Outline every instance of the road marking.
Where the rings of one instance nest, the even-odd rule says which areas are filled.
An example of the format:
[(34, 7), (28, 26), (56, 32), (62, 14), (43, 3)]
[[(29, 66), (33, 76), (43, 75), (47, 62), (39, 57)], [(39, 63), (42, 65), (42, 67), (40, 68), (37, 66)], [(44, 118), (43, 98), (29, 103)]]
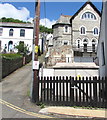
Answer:
[(44, 118), (51, 119), (49, 118), (53, 119), (52, 118), (55, 120), (60, 120), (60, 118), (50, 117), (52, 116), (43, 115), (36, 113), (27, 111), (12, 104), (5, 101), (1, 99), (0, 98), (0, 103), (7, 106), (8, 107), (19, 112), (32, 116), (34, 116), (40, 118)]

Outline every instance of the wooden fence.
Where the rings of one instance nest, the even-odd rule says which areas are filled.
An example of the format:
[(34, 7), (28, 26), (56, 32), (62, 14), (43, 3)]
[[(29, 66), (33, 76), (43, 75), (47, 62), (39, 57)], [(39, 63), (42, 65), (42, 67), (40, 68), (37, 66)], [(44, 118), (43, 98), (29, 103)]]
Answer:
[(37, 95), (38, 100), (36, 101), (41, 102), (46, 104), (57, 105), (75, 106), (98, 107), (101, 108), (106, 108), (107, 106), (107, 95), (106, 90), (107, 82), (107, 78), (93, 77), (94, 78), (89, 77), (83, 78), (85, 77), (81, 78), (65, 77), (41, 77), (40, 79), (39, 77), (38, 89), (39, 91)]

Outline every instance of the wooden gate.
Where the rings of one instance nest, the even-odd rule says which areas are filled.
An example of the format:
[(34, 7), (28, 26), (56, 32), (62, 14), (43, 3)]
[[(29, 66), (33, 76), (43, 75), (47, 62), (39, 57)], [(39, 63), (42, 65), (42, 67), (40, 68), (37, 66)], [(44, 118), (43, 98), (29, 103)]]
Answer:
[(107, 78), (102, 78), (102, 80), (99, 76), (98, 78), (96, 77), (91, 78), (91, 77), (82, 78), (66, 77), (44, 77), (39, 78), (39, 96), (38, 101), (46, 104), (57, 105), (75, 106), (79, 106), (94, 107), (101, 107), (105, 108), (107, 107), (106, 102), (107, 104), (106, 98), (107, 100), (106, 90), (107, 82)]

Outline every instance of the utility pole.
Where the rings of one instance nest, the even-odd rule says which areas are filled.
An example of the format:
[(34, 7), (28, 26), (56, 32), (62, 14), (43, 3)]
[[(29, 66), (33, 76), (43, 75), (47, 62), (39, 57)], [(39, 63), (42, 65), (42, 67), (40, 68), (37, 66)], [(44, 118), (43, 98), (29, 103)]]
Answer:
[(33, 45), (34, 49), (33, 50), (34, 54), (32, 55), (34, 55), (33, 60), (33, 83), (32, 88), (33, 86), (32, 91), (32, 102), (37, 102), (39, 97), (39, 87), (38, 82), (39, 68), (38, 53), (38, 48), (39, 34), (39, 27), (40, 13), (40, 0), (36, 0), (35, 8), (35, 12), (34, 25), (34, 36)]

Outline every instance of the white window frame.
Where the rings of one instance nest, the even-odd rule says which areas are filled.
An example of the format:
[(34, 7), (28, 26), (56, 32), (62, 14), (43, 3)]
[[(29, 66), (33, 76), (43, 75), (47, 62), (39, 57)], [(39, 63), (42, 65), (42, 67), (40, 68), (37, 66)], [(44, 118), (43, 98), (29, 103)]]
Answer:
[[(98, 27), (94, 27), (92, 30), (93, 32), (94, 37), (95, 36), (99, 36), (99, 28)], [(98, 28), (96, 29), (98, 29), (98, 34), (94, 34), (94, 29)]]
[(89, 39), (86, 37), (82, 39), (82, 45), (84, 45), (84, 40), (87, 39), (87, 46), (89, 43)]
[[(20, 29), (20, 37), (25, 37), (25, 29)], [(23, 36), (21, 32), (21, 31), (23, 30), (24, 31)]]
[(0, 27), (0, 36), (4, 35), (3, 34), (3, 29), (4, 28)]
[[(80, 35), (86, 35), (86, 32), (87, 30), (85, 26), (81, 26), (80, 29)], [(81, 28), (84, 27), (85, 29), (85, 34), (81, 34)]]
[[(90, 21), (88, 20), (95, 21), (97, 20), (97, 17), (96, 14), (91, 11), (85, 11), (81, 14), (80, 19), (83, 20), (87, 20)], [(91, 15), (90, 13), (90, 18), (86, 17), (86, 18), (81, 17), (86, 13), (88, 13), (86, 12), (92, 13)], [(93, 14), (96, 18), (96, 19), (92, 19), (91, 16)]]
[(14, 34), (14, 29), (12, 28), (10, 29), (9, 30), (9, 35), (11, 38)]

